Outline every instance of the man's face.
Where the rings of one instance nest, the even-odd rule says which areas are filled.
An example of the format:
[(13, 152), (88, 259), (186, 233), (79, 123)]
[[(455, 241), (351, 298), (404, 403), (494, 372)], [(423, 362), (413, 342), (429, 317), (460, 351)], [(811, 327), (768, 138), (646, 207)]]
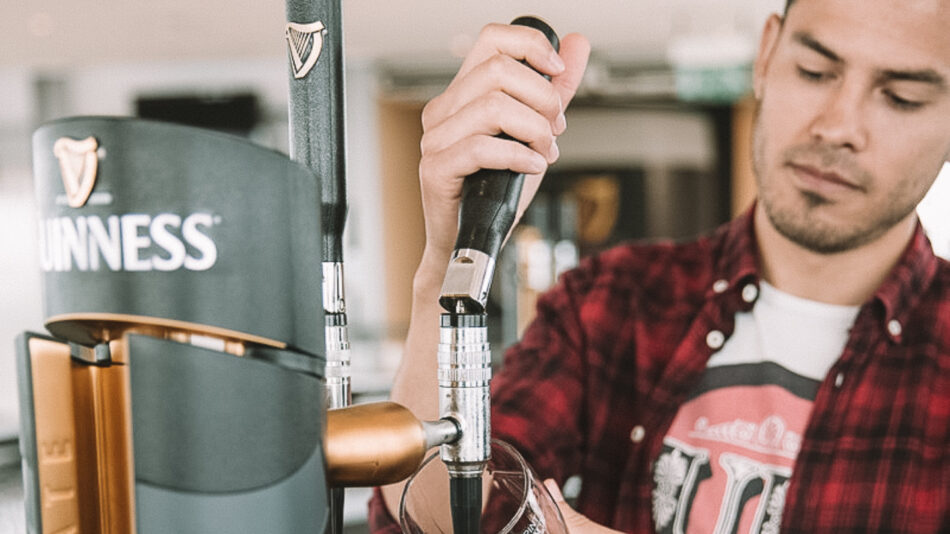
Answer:
[(756, 92), (759, 102), (754, 139), (754, 165), (762, 207), (779, 233), (805, 248), (822, 253), (840, 252), (871, 242), (911, 213), (930, 187), (944, 162), (950, 158), (950, 0), (797, 0), (781, 25), (776, 18), (768, 24), (756, 68)]

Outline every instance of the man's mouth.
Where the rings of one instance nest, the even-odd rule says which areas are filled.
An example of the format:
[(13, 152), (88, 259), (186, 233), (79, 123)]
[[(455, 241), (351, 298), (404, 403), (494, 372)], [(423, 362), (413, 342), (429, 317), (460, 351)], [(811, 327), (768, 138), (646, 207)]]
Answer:
[(825, 169), (806, 164), (790, 162), (787, 164), (795, 173), (801, 185), (809, 189), (814, 189), (820, 192), (826, 192), (831, 193), (836, 191), (845, 190), (860, 191), (864, 188), (850, 180), (837, 171), (830, 169)]

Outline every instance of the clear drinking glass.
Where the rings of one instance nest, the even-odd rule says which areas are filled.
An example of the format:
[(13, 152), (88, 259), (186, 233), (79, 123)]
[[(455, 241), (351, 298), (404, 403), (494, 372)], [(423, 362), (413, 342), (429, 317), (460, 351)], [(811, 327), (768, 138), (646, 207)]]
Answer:
[[(481, 521), (481, 534), (567, 534), (567, 528), (553, 498), (524, 459), (511, 445), (499, 440), (491, 440), (491, 457), (483, 474), (483, 509)], [(427, 458), (407, 482), (401, 498), (399, 520), (403, 532), (407, 534), (454, 534), (450, 512), (449, 477), (446, 467), (439, 457), (439, 453), (435, 452)]]

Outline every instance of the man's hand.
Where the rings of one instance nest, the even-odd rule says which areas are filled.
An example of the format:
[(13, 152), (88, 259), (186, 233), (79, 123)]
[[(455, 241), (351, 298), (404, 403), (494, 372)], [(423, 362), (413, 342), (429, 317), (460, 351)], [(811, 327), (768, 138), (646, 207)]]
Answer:
[(569, 534), (623, 534), (618, 531), (601, 526), (594, 523), (586, 517), (573, 510), (565, 501), (555, 481), (551, 479), (544, 480), (545, 486), (551, 494), (555, 501), (567, 525)]
[[(590, 45), (580, 34), (567, 35), (561, 41), (560, 54), (556, 53), (541, 32), (524, 26), (493, 24), (483, 29), (475, 45), (446, 91), (428, 103), (422, 115), (424, 133), (421, 144), (420, 174), (426, 233), (426, 255), (444, 267), (454, 246), (457, 230), (459, 202), (463, 179), (481, 168), (508, 169), (527, 174), (519, 210), (519, 217), (533, 196), (548, 165), (556, 160), (559, 154), (555, 140), (565, 129), (564, 109), (575, 94), (586, 66)], [(521, 62), (522, 60), (553, 79), (549, 82)], [(494, 137), (503, 132), (527, 145)]]
[[(558, 155), (555, 139), (566, 127), (563, 111), (576, 92), (586, 66), (590, 45), (582, 35), (574, 34), (561, 38), (559, 55), (540, 31), (526, 26), (487, 25), (446, 91), (428, 103), (423, 113), (422, 157), (419, 165), (426, 233), (426, 245), (421, 262), (413, 280), (412, 315), (403, 358), (392, 387), (391, 399), (408, 407), (419, 419), (428, 420), (439, 418), (436, 348), (439, 342), (439, 317), (443, 310), (438, 302), (441, 287), (457, 235), (459, 202), (464, 178), (482, 168), (507, 169), (527, 174), (519, 207), (519, 217), (536, 191), (542, 174)], [(393, 517), (397, 517), (402, 487), (401, 483), (382, 488), (386, 504)], [(527, 144), (495, 138), (502, 132)], [(553, 78), (549, 82), (522, 62)]]

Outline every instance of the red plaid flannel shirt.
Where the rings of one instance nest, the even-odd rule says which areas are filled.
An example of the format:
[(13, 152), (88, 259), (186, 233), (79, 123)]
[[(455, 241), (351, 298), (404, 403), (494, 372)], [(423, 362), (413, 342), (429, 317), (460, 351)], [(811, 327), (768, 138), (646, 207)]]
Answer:
[[(539, 300), (537, 319), (506, 355), (504, 367), (493, 381), (492, 434), (513, 444), (543, 478), (552, 477), (560, 482), (577, 473), (584, 480), (576, 508), (595, 522), (626, 532), (652, 533), (652, 468), (675, 414), (698, 383), (714, 350), (707, 343), (708, 333), (718, 330), (728, 338), (734, 330), (734, 315), (755, 305), (742, 299), (742, 288), (760, 280), (751, 212), (692, 244), (625, 245), (588, 260), (562, 277), (557, 286)], [(819, 388), (788, 491), (780, 530), (784, 533), (950, 532), (950, 264), (936, 257), (920, 226), (901, 259), (873, 297), (862, 306), (843, 353)], [(377, 494), (369, 506), (373, 532), (399, 532)]]

